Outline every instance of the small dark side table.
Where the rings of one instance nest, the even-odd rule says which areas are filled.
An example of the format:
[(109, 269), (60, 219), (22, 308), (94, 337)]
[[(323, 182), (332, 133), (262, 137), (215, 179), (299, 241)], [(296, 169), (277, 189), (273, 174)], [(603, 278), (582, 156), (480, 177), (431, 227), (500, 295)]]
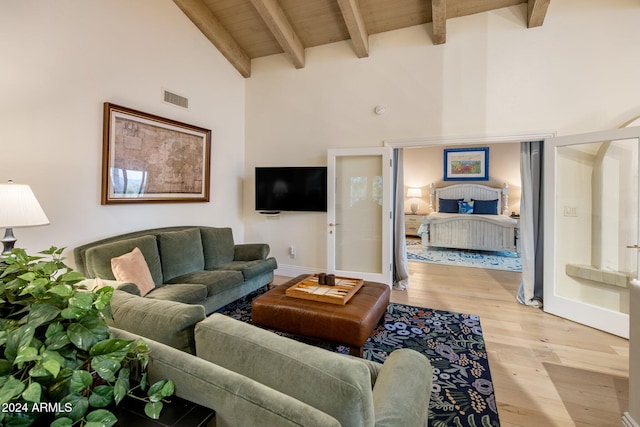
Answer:
[(114, 426), (123, 427), (203, 427), (211, 425), (215, 425), (214, 421), (215, 411), (210, 409), (174, 396), (167, 398), (171, 403), (165, 403), (159, 419), (155, 420), (147, 417), (144, 411), (145, 402), (130, 398), (124, 399), (114, 412), (119, 421)]

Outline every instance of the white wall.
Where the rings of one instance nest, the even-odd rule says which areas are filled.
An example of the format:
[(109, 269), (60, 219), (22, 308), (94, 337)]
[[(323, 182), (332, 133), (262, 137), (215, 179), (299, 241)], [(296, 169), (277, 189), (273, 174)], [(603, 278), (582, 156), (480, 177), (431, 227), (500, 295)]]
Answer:
[[(0, 6), (0, 182), (13, 181), (31, 185), (52, 224), (48, 226), (14, 230), (20, 246), (32, 251), (47, 249), (51, 245), (70, 248), (104, 236), (151, 227), (188, 224), (232, 226), (237, 241), (242, 241), (244, 233), (241, 217), (241, 195), (244, 169), (244, 80), (171, 0), (104, 0), (100, 1), (70, 0), (43, 1), (39, 0), (2, 1)], [(111, 205), (100, 206), (102, 142), (102, 109), (104, 101), (114, 103), (212, 130), (211, 203)], [(161, 87), (190, 98), (190, 107), (188, 111), (161, 102)]]
[[(325, 267), (325, 214), (284, 214), (277, 220), (267, 220), (254, 212), (253, 167), (265, 165), (325, 165), (327, 148), (379, 146), (387, 139), (519, 134), (531, 131), (555, 130), (560, 135), (614, 128), (640, 115), (640, 80), (637, 73), (640, 57), (635, 54), (640, 44), (640, 11), (636, 0), (565, 0), (551, 3), (543, 27), (526, 29), (526, 4), (488, 13), (447, 20), (447, 44), (435, 46), (430, 42), (431, 26), (427, 25), (371, 36), (369, 58), (357, 59), (349, 41), (308, 49), (305, 68), (297, 70), (282, 55), (253, 60), (251, 78), (247, 80), (246, 120), (247, 124), (244, 199), (245, 229), (247, 240), (269, 241), (280, 264), (298, 268)], [(298, 246), (298, 258), (290, 259), (285, 251), (292, 242)], [(377, 104), (387, 106), (386, 114), (378, 116), (372, 111)]]

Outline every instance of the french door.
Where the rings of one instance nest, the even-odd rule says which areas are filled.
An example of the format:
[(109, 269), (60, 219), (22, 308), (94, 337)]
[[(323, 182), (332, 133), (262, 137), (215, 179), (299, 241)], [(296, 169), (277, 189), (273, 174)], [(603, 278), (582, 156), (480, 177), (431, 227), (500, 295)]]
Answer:
[(392, 184), (391, 149), (386, 147), (357, 149), (333, 149), (328, 151), (328, 204), (327, 227), (327, 272), (342, 276), (355, 277), (392, 285), (391, 265), (391, 196)]
[(544, 311), (623, 337), (629, 337), (629, 292), (631, 280), (638, 278), (640, 237), (638, 160), (639, 156), (640, 126), (616, 130), (551, 138), (545, 141), (544, 258)]

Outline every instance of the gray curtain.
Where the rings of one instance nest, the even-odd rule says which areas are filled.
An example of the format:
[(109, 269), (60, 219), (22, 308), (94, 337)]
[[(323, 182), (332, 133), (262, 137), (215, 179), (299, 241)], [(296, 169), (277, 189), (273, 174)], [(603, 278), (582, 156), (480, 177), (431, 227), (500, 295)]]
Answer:
[(404, 217), (404, 204), (403, 149), (393, 149), (393, 165), (394, 185), (393, 198), (392, 202), (394, 207), (393, 212), (393, 285), (394, 289), (405, 290), (409, 283), (408, 262), (407, 258)]
[(543, 178), (543, 141), (521, 142), (521, 173), (522, 187), (521, 194), (519, 244), (523, 267), (522, 278), (517, 297), (518, 301), (523, 304), (536, 307), (542, 307), (543, 301), (543, 188), (542, 184)]

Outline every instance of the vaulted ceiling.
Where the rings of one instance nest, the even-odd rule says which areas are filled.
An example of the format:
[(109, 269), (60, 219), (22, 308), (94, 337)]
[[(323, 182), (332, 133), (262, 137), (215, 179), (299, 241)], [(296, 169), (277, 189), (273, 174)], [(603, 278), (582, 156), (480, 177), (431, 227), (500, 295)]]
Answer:
[(251, 59), (277, 54), (285, 53), (295, 68), (305, 67), (305, 48), (347, 40), (351, 41), (354, 53), (359, 58), (369, 56), (369, 35), (432, 22), (431, 40), (433, 44), (442, 44), (446, 42), (448, 19), (484, 12), (525, 3), (528, 7), (527, 18), (522, 27), (537, 27), (543, 24), (550, 0), (173, 0), (178, 6), (239, 72), (244, 77), (251, 76)]

